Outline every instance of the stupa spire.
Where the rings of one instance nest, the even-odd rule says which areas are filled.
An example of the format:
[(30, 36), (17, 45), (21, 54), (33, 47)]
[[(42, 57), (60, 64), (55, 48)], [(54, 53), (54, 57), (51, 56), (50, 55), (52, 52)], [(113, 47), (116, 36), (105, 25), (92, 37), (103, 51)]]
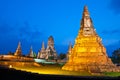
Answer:
[(16, 49), (21, 49), (21, 42), (18, 43), (18, 48)]
[(71, 55), (72, 49), (72, 45), (70, 41), (69, 45), (67, 55), (66, 56), (68, 60), (69, 58), (70, 53)]
[(46, 56), (45, 48), (44, 43), (44, 42), (43, 40), (41, 49), (38, 53), (37, 59), (38, 58), (45, 58)]
[(86, 17), (90, 16), (89, 13), (87, 6), (84, 6), (83, 17), (88, 16)]
[(84, 6), (83, 14), (82, 19), (80, 24), (81, 28), (80, 29), (79, 34), (85, 36), (91, 36), (96, 35), (95, 29), (94, 29), (92, 21), (90, 17), (89, 12), (87, 6)]
[(21, 43), (19, 41), (18, 46), (14, 55), (17, 56), (21, 56), (22, 54), (21, 47)]
[(96, 36), (96, 33), (94, 29), (93, 24), (88, 11), (87, 6), (84, 7), (83, 16), (81, 22), (81, 27), (78, 34), (77, 39), (76, 37), (74, 46), (71, 51), (69, 55), (68, 53), (68, 59), (66, 63), (62, 68), (63, 70), (76, 71), (87, 71), (91, 73), (108, 72), (112, 72), (110, 71), (115, 72), (120, 72), (120, 68), (113, 64), (110, 58), (107, 56), (106, 49), (102, 44), (101, 39), (97, 34)]
[(50, 36), (48, 39), (48, 44), (46, 50), (46, 55), (47, 55), (46, 59), (56, 60), (57, 59), (57, 55), (54, 45), (54, 40), (53, 36)]
[(42, 45), (42, 49), (45, 49), (44, 42), (43, 40)]
[(33, 52), (32, 45), (30, 48), (29, 57), (34, 57), (34, 53)]
[(72, 45), (70, 41), (69, 46), (68, 53), (71, 53), (72, 47)]

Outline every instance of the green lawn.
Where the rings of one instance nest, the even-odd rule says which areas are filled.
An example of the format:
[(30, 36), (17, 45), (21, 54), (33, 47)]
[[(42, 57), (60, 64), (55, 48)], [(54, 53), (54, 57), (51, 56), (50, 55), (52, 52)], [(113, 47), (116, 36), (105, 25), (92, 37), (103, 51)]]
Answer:
[(115, 77), (120, 76), (120, 72), (104, 72), (105, 77), (106, 76)]

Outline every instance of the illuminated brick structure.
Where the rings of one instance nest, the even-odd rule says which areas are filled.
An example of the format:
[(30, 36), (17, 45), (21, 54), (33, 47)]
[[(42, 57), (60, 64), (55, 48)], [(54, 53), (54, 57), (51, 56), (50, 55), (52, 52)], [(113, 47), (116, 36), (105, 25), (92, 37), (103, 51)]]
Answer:
[(77, 38), (75, 39), (75, 43), (69, 54), (69, 58), (65, 65), (61, 68), (64, 70), (75, 71), (87, 71), (92, 73), (93, 72), (104, 72), (104, 71), (108, 72), (112, 71), (119, 72), (120, 70), (120, 68), (116, 67), (112, 62), (110, 58), (108, 58), (105, 47), (102, 45), (102, 41), (100, 40), (102, 40), (97, 34), (93, 26), (92, 21), (89, 14), (87, 7), (85, 5), (82, 18), (81, 23), (81, 27), (78, 34)]
[(57, 59), (57, 55), (56, 51), (54, 47), (54, 39), (51, 35), (48, 39), (48, 42), (46, 50), (46, 56), (47, 54), (46, 59), (50, 60), (48, 59)]
[(71, 54), (72, 48), (72, 44), (70, 42), (69, 46), (68, 51), (66, 55), (67, 61), (69, 58), (69, 54)]
[(56, 60), (57, 59), (57, 55), (56, 51), (54, 47), (54, 39), (51, 35), (48, 39), (48, 41), (47, 48), (45, 50), (44, 42), (42, 43), (42, 47), (40, 51), (39, 50), (37, 58), (45, 59), (50, 60)]
[(46, 53), (45, 49), (44, 42), (42, 42), (42, 47), (40, 51), (39, 50), (37, 58), (40, 59), (38, 58), (45, 59), (46, 57)]
[(16, 56), (22, 56), (21, 44), (19, 41), (18, 46), (15, 53), (13, 54)]
[(28, 55), (28, 57), (34, 57), (34, 55), (33, 50), (31, 45), (30, 51)]

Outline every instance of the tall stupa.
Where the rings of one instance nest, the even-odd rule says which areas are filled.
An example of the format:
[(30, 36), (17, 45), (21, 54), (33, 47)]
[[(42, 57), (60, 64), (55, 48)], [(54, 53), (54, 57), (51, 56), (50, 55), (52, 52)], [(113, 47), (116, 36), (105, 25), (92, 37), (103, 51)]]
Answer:
[(54, 45), (54, 40), (53, 36), (51, 36), (48, 38), (48, 42), (46, 50), (46, 56), (47, 54), (46, 59), (47, 59), (50, 60), (48, 59), (56, 60), (57, 59), (57, 55)]
[(39, 50), (37, 58), (40, 59), (38, 58), (46, 59), (46, 53), (45, 49), (44, 42), (42, 42), (42, 47), (40, 51)]
[(34, 55), (33, 50), (31, 45), (30, 50), (28, 56), (30, 57), (34, 57)]
[(102, 39), (98, 36), (95, 30), (91, 19), (89, 14), (87, 6), (85, 6), (84, 9), (82, 19), (80, 25), (81, 26), (79, 31), (78, 34), (77, 38), (75, 39), (75, 43), (72, 49), (69, 50), (72, 50), (68, 52), (70, 52), (69, 55), (68, 61), (66, 63), (62, 68), (63, 70), (76, 71), (87, 71), (92, 73), (93, 72), (112, 72), (110, 71), (116, 72), (120, 72), (120, 68), (113, 64), (110, 58), (109, 59), (106, 52), (106, 48), (105, 48), (102, 43)]
[(44, 42), (42, 42), (42, 47), (40, 51), (38, 53), (37, 58), (40, 59), (53, 60), (57, 60), (57, 53), (54, 46), (54, 39), (51, 35), (48, 39), (48, 41), (47, 48), (45, 50)]
[(16, 56), (22, 56), (21, 44), (19, 41), (18, 46), (15, 53), (13, 54)]
[(68, 51), (66, 55), (67, 61), (69, 58), (69, 54), (71, 53), (72, 49), (72, 44), (70, 42), (69, 45)]

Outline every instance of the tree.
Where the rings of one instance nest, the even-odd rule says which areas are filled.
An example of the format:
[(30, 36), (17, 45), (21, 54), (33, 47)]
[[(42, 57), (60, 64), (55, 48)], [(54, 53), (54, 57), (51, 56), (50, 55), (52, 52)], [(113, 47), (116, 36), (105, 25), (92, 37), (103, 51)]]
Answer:
[(49, 55), (48, 60), (54, 60), (54, 56), (50, 56)]
[(62, 53), (61, 54), (60, 52), (59, 57), (61, 60), (65, 58), (66, 58), (66, 54)]
[(10, 50), (8, 53), (8, 55), (14, 55), (14, 52), (13, 54)]
[(120, 63), (120, 48), (115, 50), (114, 50), (112, 54), (112, 57), (111, 58), (114, 63)]
[(35, 52), (33, 52), (34, 58), (38, 57), (37, 56)]

